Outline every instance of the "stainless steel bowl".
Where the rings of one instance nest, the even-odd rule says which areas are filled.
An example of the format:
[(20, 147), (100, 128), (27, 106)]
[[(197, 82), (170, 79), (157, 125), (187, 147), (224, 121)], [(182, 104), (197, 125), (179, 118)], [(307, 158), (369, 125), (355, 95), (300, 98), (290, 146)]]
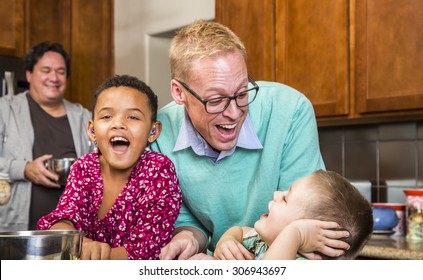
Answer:
[(46, 168), (54, 172), (59, 175), (59, 178), (58, 183), (63, 186), (66, 185), (68, 174), (69, 176), (70, 168), (75, 161), (77, 159), (73, 158), (63, 158), (61, 159), (50, 159), (45, 162), (45, 164)]
[(82, 245), (82, 232), (78, 231), (46, 230), (41, 230), (37, 231), (24, 231), (0, 232), (0, 259), (5, 260), (66, 260), (79, 259), (80, 257)]

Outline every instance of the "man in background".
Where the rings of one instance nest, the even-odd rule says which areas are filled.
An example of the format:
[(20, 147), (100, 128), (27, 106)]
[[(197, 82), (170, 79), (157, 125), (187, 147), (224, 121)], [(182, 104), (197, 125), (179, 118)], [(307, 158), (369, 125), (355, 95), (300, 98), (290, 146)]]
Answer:
[(26, 77), (29, 84), (29, 90), (15, 95), (10, 95), (0, 98), (0, 180), (8, 182), (11, 186), (11, 198), (6, 204), (0, 206), (0, 230), (31, 230), (36, 229), (36, 223), (40, 217), (52, 211), (56, 206), (63, 189), (58, 182), (59, 176), (45, 167), (45, 163), (48, 159), (57, 158), (78, 157), (91, 151), (93, 146), (86, 132), (88, 121), (91, 117), (91, 113), (81, 105), (70, 102), (64, 99), (67, 80), (70, 74), (70, 57), (63, 47), (57, 43), (43, 42), (32, 47), (25, 56), (25, 63)]

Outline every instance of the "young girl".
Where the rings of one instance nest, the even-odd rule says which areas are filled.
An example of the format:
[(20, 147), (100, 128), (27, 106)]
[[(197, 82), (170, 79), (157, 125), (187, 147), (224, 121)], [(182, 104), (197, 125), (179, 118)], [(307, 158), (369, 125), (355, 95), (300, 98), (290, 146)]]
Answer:
[[(274, 199), (268, 203), (269, 214), (263, 214), (254, 225), (254, 229), (247, 227), (232, 227), (222, 236), (217, 245), (213, 256), (219, 259), (297, 259), (297, 251), (304, 256), (313, 259), (329, 258), (326, 255), (337, 255), (339, 259), (354, 259), (372, 234), (373, 220), (371, 205), (345, 178), (334, 172), (320, 170), (296, 181), (287, 192), (274, 192)], [(346, 244), (345, 251), (333, 248), (342, 248)]]
[(157, 106), (157, 96), (146, 84), (134, 77), (125, 75), (114, 77), (102, 84), (96, 91), (93, 109), (93, 119), (89, 121), (87, 134), (98, 145), (98, 149), (92, 153), (81, 157), (72, 166), (65, 190), (55, 210), (38, 221), (38, 229), (81, 230), (84, 234), (81, 259), (158, 259), (161, 248), (171, 240), (175, 221), (179, 213), (182, 198), (173, 163), (165, 155), (151, 151), (147, 148), (148, 144), (156, 140), (161, 130), (161, 123), (156, 120)]

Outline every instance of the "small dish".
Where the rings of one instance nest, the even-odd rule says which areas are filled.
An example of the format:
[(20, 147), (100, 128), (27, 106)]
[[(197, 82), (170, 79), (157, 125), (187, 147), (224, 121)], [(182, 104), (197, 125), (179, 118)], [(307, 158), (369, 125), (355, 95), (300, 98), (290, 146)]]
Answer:
[(375, 230), (374, 229), (373, 234), (380, 235), (391, 235), (396, 232), (393, 230)]

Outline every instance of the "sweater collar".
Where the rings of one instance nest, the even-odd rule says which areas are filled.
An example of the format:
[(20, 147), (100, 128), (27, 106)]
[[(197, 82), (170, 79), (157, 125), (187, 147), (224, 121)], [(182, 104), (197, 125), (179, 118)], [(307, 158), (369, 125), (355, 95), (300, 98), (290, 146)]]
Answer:
[(220, 152), (213, 149), (205, 140), (194, 128), (188, 114), (184, 110), (184, 116), (180, 130), (173, 151), (176, 152), (191, 147), (194, 152), (195, 153), (200, 156), (207, 156), (211, 158), (216, 162), (230, 155), (235, 151), (236, 147), (247, 149), (262, 149), (263, 147), (254, 129), (250, 116), (247, 116), (241, 128), (236, 146), (229, 150)]

